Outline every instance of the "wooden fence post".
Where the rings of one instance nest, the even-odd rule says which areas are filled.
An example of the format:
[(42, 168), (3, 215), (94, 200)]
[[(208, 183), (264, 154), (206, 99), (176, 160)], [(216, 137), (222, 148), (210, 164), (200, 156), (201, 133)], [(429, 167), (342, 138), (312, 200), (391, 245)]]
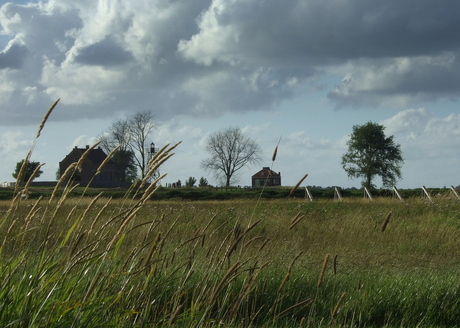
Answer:
[(339, 199), (337, 200), (342, 201), (342, 197), (340, 192), (337, 187), (335, 187), (334, 198), (335, 199)]
[(373, 199), (371, 194), (367, 188), (368, 187), (364, 187), (364, 197), (365, 199), (367, 194), (367, 196), (370, 200), (374, 200)]
[(458, 199), (460, 199), (460, 197), (456, 189), (452, 186), (451, 185), (451, 190)]
[(431, 197), (429, 193), (426, 189), (425, 186), (422, 186), (422, 189), (427, 198), (431, 201), (429, 202), (433, 202)]
[(312, 203), (313, 199), (313, 198), (310, 192), (306, 186), (305, 188), (305, 198), (306, 198), (308, 197)]
[(396, 195), (399, 199), (401, 202), (403, 199), (399, 193), (399, 192), (396, 187), (396, 186), (393, 187), (394, 195)]

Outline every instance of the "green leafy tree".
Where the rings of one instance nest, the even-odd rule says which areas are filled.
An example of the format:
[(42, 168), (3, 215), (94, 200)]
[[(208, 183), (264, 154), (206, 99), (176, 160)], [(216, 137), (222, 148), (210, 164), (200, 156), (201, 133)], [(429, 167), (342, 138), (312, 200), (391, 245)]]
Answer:
[(230, 127), (212, 134), (206, 141), (206, 149), (211, 157), (201, 162), (201, 166), (205, 169), (214, 173), (217, 180), (222, 182), (223, 185), (228, 186), (237, 180), (239, 171), (246, 165), (250, 163), (256, 163), (260, 161), (261, 157), (261, 149), (255, 140), (244, 135), (240, 128)]
[(199, 187), (205, 187), (209, 185), (208, 182), (208, 180), (206, 178), (202, 177), (201, 177), (199, 181)]
[(395, 143), (393, 136), (386, 137), (384, 132), (385, 127), (377, 123), (369, 122), (363, 125), (355, 125), (347, 143), (348, 149), (347, 153), (343, 155), (341, 163), (349, 178), (362, 178), (362, 186), (369, 188), (376, 187), (371, 183), (375, 176), (381, 176), (384, 187), (390, 187), (395, 185), (397, 179), (401, 179), (401, 167), (404, 162), (400, 145)]
[[(40, 166), (40, 162), (27, 161), (26, 164), (25, 170), (21, 177), (20, 178), (19, 175), (20, 172), (25, 160), (22, 160), (16, 164), (15, 172), (11, 175), (18, 180), (18, 176), (19, 178), (19, 182), (24, 182), (28, 181), (36, 169)], [(42, 170), (39, 170), (35, 176), (34, 178), (38, 178), (43, 172)]]
[(196, 178), (192, 177), (188, 177), (190, 178), (186, 181), (186, 187), (192, 187), (194, 186), (196, 182)]
[(116, 181), (133, 183), (137, 177), (137, 167), (134, 158), (134, 152), (130, 150), (119, 150), (115, 151), (111, 158), (114, 163), (116, 167), (115, 177)]

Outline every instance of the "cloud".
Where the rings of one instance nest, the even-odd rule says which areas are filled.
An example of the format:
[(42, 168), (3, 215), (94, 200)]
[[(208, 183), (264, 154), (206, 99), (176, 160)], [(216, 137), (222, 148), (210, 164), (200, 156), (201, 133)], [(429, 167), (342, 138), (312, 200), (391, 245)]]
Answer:
[(377, 62), (361, 61), (354, 64), (349, 74), (328, 94), (328, 98), (335, 102), (340, 106), (352, 106), (356, 107), (365, 106), (375, 107), (380, 106), (406, 107), (414, 101), (433, 101), (442, 97), (458, 97), (460, 86), (460, 67), (454, 53), (448, 52), (436, 56), (400, 57)]
[(77, 63), (84, 65), (113, 66), (122, 65), (131, 61), (133, 58), (132, 54), (121, 47), (116, 41), (109, 37), (107, 37), (99, 42), (93, 44), (81, 49), (77, 56), (75, 56), (74, 61)]
[(15, 171), (16, 163), (20, 161), (25, 158), (28, 152), (32, 146), (32, 138), (28, 136), (22, 132), (17, 130), (12, 130), (4, 132), (0, 135), (0, 160), (2, 164), (1, 167), (4, 172), (3, 176), (7, 176), (11, 180), (13, 180), (11, 174)]
[(93, 145), (99, 141), (99, 138), (97, 137), (90, 137), (86, 135), (80, 135), (73, 141), (71, 146), (68, 147), (69, 152), (70, 151), (75, 147), (84, 148), (87, 146), (91, 146)]
[(434, 116), (425, 109), (423, 108), (416, 109), (410, 109), (400, 112), (392, 117), (381, 122), (386, 128), (385, 134), (393, 134), (404, 135), (411, 138), (416, 134), (418, 135), (421, 131), (423, 131), (429, 122), (434, 119)]
[(224, 0), (214, 0), (198, 19), (200, 31), (189, 40), (180, 41), (179, 50), (187, 57), (205, 65), (217, 61), (233, 63), (264, 60), (304, 64), (310, 62), (327, 63), (331, 60), (353, 60), (359, 58), (382, 58), (408, 56), (416, 56), (458, 49), (459, 41), (454, 31), (460, 27), (458, 20), (452, 10), (460, 10), (460, 3), (439, 3), (432, 1), (417, 2), (412, 0), (398, 1), (393, 0), (379, 3), (364, 0), (354, 1), (312, 1), (288, 0), (281, 3), (275, 0), (264, 1)]
[(21, 155), (26, 155), (28, 150), (32, 147), (32, 141), (26, 137), (24, 133), (20, 131), (8, 131), (3, 133), (0, 140), (0, 156), (3, 157), (3, 154), (11, 154), (17, 152), (25, 152)]
[(441, 98), (457, 99), (460, 95), (460, 71), (458, 61), (460, 42), (458, 37), (460, 2), (453, 1), (445, 2), (425, 0), (390, 0), (383, 2), (356, 1), (250, 0), (142, 1), (138, 0), (100, 1), (45, 0), (35, 3), (20, 4), (6, 3), (0, 7), (0, 34), (9, 38), (9, 46), (0, 52), (0, 91), (4, 97), (0, 108), (1, 124), (29, 124), (40, 119), (35, 108), (45, 108), (60, 96), (63, 109), (52, 120), (74, 120), (78, 118), (109, 117), (115, 112), (131, 112), (154, 107), (161, 119), (169, 119), (177, 115), (200, 117), (216, 117), (226, 112), (263, 111), (271, 110), (287, 99), (295, 97), (300, 87), (327, 76), (336, 80), (327, 97), (338, 107), (363, 107), (394, 106), (401, 108), (412, 107), (421, 101), (434, 101)]
[(0, 70), (8, 68), (15, 69), (21, 69), (22, 65), (27, 54), (27, 48), (21, 45), (13, 44), (6, 49), (0, 53)]
[(442, 158), (444, 160), (456, 159), (459, 156), (451, 150), (460, 148), (460, 114), (451, 114), (445, 117), (437, 117), (423, 108), (418, 109), (409, 109), (401, 112), (392, 117), (381, 122), (386, 128), (385, 134), (395, 136), (395, 141), (400, 144), (405, 155), (413, 160)]

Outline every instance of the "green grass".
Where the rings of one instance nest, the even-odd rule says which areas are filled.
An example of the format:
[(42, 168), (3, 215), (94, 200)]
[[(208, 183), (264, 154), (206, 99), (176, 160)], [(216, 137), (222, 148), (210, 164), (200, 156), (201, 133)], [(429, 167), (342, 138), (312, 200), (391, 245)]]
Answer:
[[(236, 200), (240, 199), (244, 200), (253, 199), (283, 199), (289, 196), (304, 199), (305, 197), (305, 191), (304, 187), (297, 188), (294, 193), (290, 195), (291, 187), (270, 187), (262, 189), (258, 188), (214, 187), (190, 187), (172, 188), (160, 187), (151, 197), (151, 199), (158, 200), (177, 200), (188, 201), (211, 200)], [(94, 197), (103, 191), (106, 197), (110, 197), (116, 199), (120, 199), (124, 198), (127, 190), (126, 188), (93, 188), (77, 187), (70, 195), (76, 197), (83, 195)], [(334, 199), (334, 188), (309, 187), (309, 190), (315, 200), (322, 199)], [(33, 186), (28, 189), (29, 195), (29, 199), (36, 199), (40, 197), (49, 197), (53, 191), (54, 187), (41, 187)], [(364, 194), (364, 190), (352, 189), (339, 189), (343, 198), (363, 198)], [(419, 197), (423, 194), (421, 189), (402, 189), (398, 191), (404, 199)], [(448, 189), (433, 188), (428, 190), (431, 195), (444, 197), (453, 196), (452, 191)], [(14, 188), (4, 188), (0, 187), (0, 200), (11, 200), (14, 196)], [(373, 197), (382, 197), (393, 198), (394, 196), (391, 190), (380, 189), (371, 191)], [(62, 189), (58, 191), (58, 195), (62, 194)]]
[[(187, 327), (206, 326), (315, 327), (322, 326), (391, 327), (395, 326), (451, 327), (460, 322), (460, 289), (458, 234), (460, 226), (460, 204), (458, 200), (445, 198), (431, 203), (415, 198), (402, 202), (390, 199), (305, 202), (299, 199), (210, 201), (189, 202), (179, 201), (147, 201), (140, 205), (129, 199), (110, 200), (100, 197), (90, 204), (91, 198), (66, 198), (50, 202), (46, 199), (0, 203), (0, 210), (3, 214), (0, 230), (2, 238), (0, 274), (0, 324), (11, 327), (136, 327), (169, 326)], [(330, 254), (320, 287), (318, 281), (326, 254)], [(382, 233), (382, 225), (390, 210), (393, 215)], [(299, 213), (305, 216), (290, 229), (291, 222)], [(56, 213), (59, 200), (63, 203)]]

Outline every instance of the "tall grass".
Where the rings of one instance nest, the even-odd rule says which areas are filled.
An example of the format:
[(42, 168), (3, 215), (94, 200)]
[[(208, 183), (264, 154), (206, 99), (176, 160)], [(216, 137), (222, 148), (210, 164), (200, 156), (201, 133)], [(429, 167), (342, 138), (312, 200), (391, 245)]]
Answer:
[[(403, 322), (409, 326), (419, 324), (449, 326), (459, 319), (459, 266), (458, 233), (460, 216), (457, 204), (447, 201), (432, 205), (413, 200), (405, 204), (393, 202), (319, 202), (307, 203), (301, 200), (262, 201), (252, 224), (248, 225), (253, 212), (254, 201), (202, 202), (146, 202), (138, 208), (139, 199), (110, 200), (100, 196), (92, 199), (66, 198), (55, 215), (59, 200), (20, 201), (15, 211), (5, 217), (1, 232), (4, 240), (1, 252), (1, 282), (0, 323), (14, 327), (109, 326), (113, 327), (186, 326), (248, 325), (267, 326), (302, 325), (306, 327), (349, 324), (364, 326), (398, 325)], [(290, 230), (292, 218), (302, 211), (306, 217)], [(394, 212), (383, 233), (381, 226), (385, 220), (390, 207)], [(413, 215), (419, 208), (424, 214)]]
[[(101, 194), (94, 197), (70, 197), (75, 184), (63, 179), (51, 197), (31, 201), (20, 197), (0, 204), (2, 219), (0, 223), (0, 324), (6, 327), (252, 327), (318, 327), (323, 326), (384, 327), (403, 326), (448, 327), (460, 323), (460, 293), (458, 233), (460, 226), (460, 207), (457, 200), (443, 199), (428, 203), (416, 198), (404, 202), (376, 199), (372, 202), (360, 200), (306, 202), (298, 199), (189, 202), (150, 201), (159, 183), (143, 181), (128, 191), (123, 199), (112, 200)], [(174, 146), (167, 145), (148, 165), (152, 172), (173, 154)], [(26, 193), (27, 183), (18, 194)]]

